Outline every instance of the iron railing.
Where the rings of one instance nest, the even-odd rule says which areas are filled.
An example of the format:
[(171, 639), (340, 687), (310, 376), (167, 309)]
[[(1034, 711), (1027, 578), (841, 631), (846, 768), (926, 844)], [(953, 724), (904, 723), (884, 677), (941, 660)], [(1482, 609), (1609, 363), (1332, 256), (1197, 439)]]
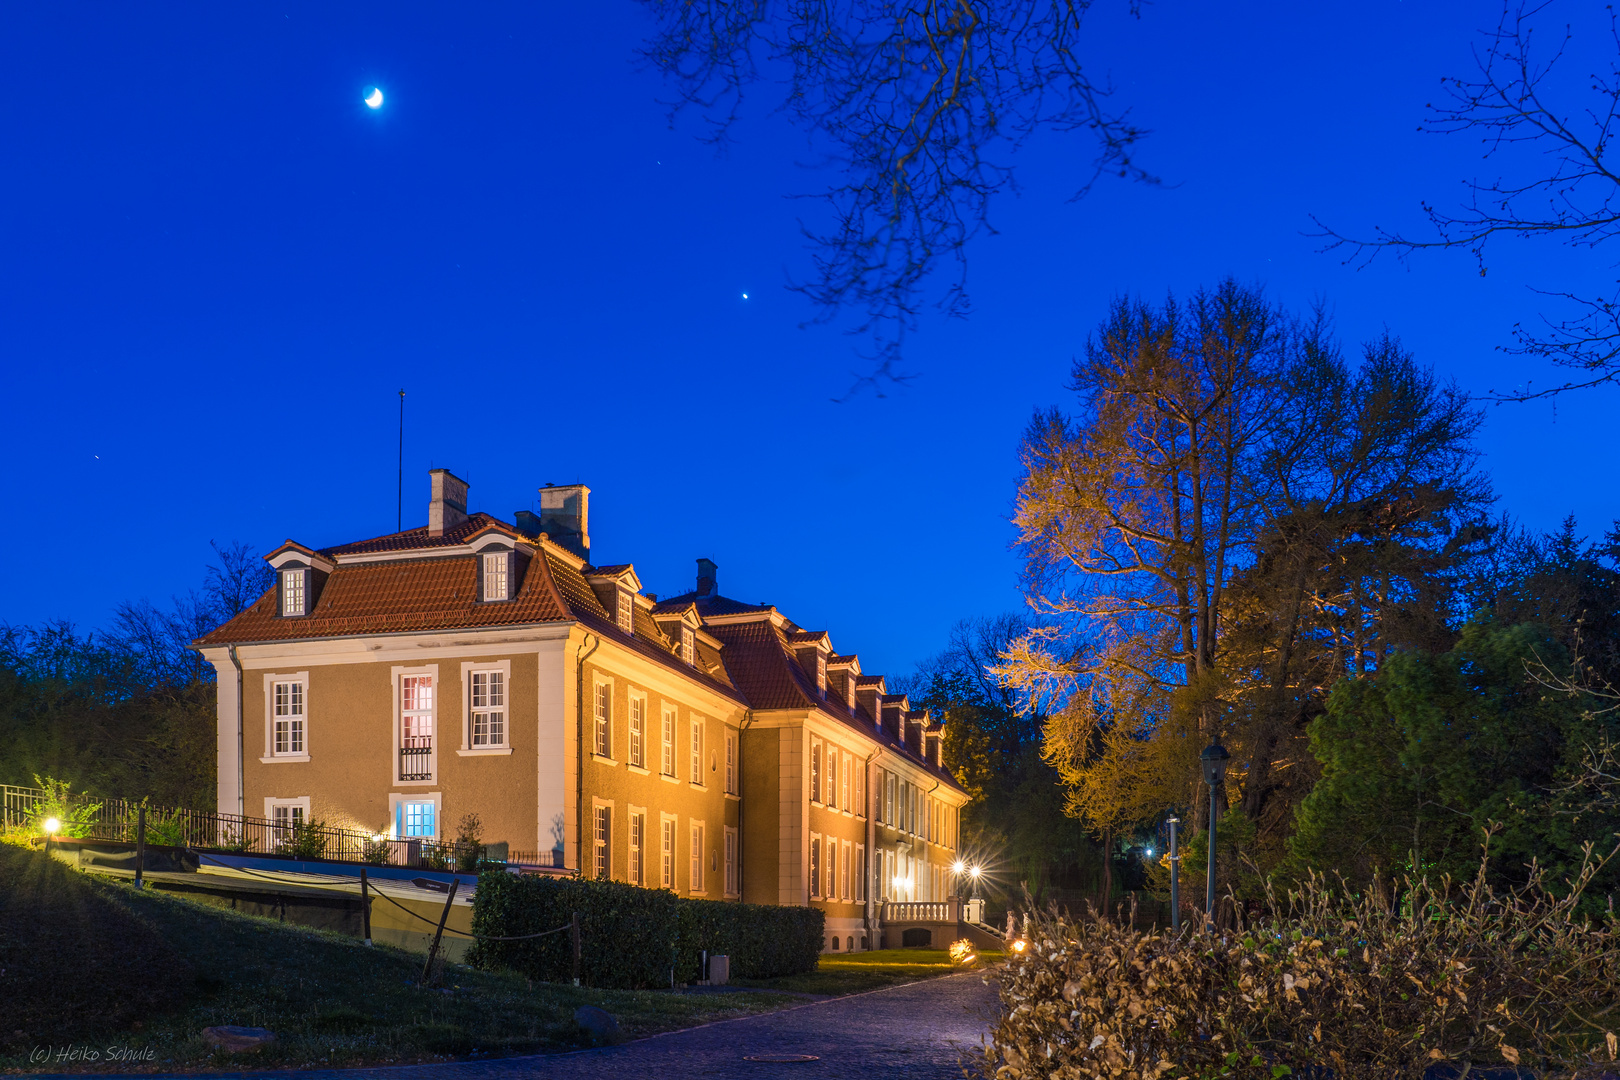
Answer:
[[(147, 805), (146, 810), (146, 843), (239, 854), (288, 855), (313, 860), (331, 860), (407, 866), (456, 866), (467, 845), (429, 838), (397, 838), (295, 820), (263, 818)], [(141, 803), (133, 800), (74, 794), (59, 798), (42, 789), (0, 785), (0, 824), (8, 831), (16, 829), (39, 830), (50, 815), (59, 817), (57, 836), (114, 842), (136, 842)], [(536, 852), (508, 852), (507, 865), (561, 868), (561, 851)]]

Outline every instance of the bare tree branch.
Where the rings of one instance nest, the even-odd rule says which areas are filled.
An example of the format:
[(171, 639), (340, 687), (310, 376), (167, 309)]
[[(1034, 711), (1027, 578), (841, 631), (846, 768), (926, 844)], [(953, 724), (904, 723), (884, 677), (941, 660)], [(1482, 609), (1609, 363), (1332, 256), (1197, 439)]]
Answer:
[[(1340, 250), (1346, 264), (1364, 266), (1389, 249), (1404, 257), (1428, 249), (1465, 249), (1473, 255), (1481, 277), (1488, 273), (1487, 246), (1498, 237), (1552, 237), (1571, 247), (1592, 249), (1620, 234), (1620, 177), (1609, 156), (1620, 118), (1620, 65), (1611, 59), (1607, 75), (1591, 74), (1587, 105), (1572, 110), (1548, 90), (1550, 78), (1574, 37), (1566, 24), (1561, 39), (1543, 55), (1534, 23), (1551, 4), (1507, 1), (1497, 26), (1474, 51), (1477, 76), (1441, 79), (1448, 101), (1430, 106), (1431, 120), (1419, 129), (1442, 134), (1476, 134), (1488, 160), (1507, 151), (1516, 164), (1532, 151), (1540, 156), (1524, 177), (1467, 181), (1468, 198), (1460, 208), (1446, 211), (1426, 201), (1421, 206), (1435, 234), (1430, 240), (1376, 227), (1371, 237), (1346, 235), (1312, 216), (1325, 250)], [(1620, 292), (1608, 300), (1549, 290), (1542, 293), (1573, 304), (1574, 312), (1564, 319), (1544, 318), (1539, 326), (1514, 325), (1509, 354), (1538, 357), (1583, 374), (1547, 389), (1532, 389), (1532, 384), (1491, 396), (1499, 400), (1525, 401), (1620, 380)], [(1615, 56), (1620, 58), (1620, 22), (1611, 8), (1608, 32)]]
[(852, 333), (867, 338), (869, 370), (850, 389), (877, 391), (908, 378), (900, 363), (905, 333), (914, 326), (931, 278), (945, 264), (954, 269), (933, 300), (949, 316), (968, 314), (966, 243), (980, 231), (994, 231), (987, 217), (992, 196), (1017, 187), (1008, 155), (1038, 129), (1089, 132), (1096, 150), (1083, 175), (1075, 177), (1075, 198), (1105, 174), (1156, 183), (1134, 160), (1134, 145), (1146, 133), (1106, 104), (1112, 88), (1094, 78), (1078, 57), (1089, 0), (797, 0), (730, 4), (717, 0), (645, 0), (658, 24), (641, 57), (669, 78), (678, 96), (671, 109), (701, 112), (710, 142), (723, 143), (742, 106), (745, 91), (771, 71), (784, 71), (781, 109), (843, 177), (817, 196), (832, 210), (830, 226), (801, 226), (813, 254), (814, 275), (791, 286), (814, 305), (813, 324), (856, 312)]

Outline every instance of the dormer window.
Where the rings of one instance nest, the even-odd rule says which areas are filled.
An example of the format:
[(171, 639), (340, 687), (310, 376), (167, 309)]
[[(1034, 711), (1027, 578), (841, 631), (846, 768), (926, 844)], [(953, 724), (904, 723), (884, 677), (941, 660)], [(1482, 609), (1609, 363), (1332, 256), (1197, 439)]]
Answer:
[(682, 625), (680, 636), (680, 654), (683, 661), (690, 665), (695, 665), (695, 633), (691, 627)]
[(820, 693), (825, 694), (827, 686), (827, 658), (825, 653), (818, 650), (817, 655), (817, 688)]
[(631, 590), (621, 587), (617, 591), (617, 624), (620, 629), (627, 634), (633, 634), (633, 599)]
[(510, 599), (511, 553), (502, 551), (482, 555), (482, 599), (487, 602), (492, 601), (504, 601)]
[(307, 579), (307, 568), (280, 570), (280, 614), (285, 617), (306, 615)]

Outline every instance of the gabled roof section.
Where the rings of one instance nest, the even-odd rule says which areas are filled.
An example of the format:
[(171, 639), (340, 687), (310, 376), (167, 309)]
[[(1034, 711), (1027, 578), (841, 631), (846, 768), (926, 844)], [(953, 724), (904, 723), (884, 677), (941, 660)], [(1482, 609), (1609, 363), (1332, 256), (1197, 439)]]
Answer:
[(660, 606), (666, 604), (695, 603), (701, 615), (705, 618), (743, 614), (767, 614), (775, 610), (771, 604), (750, 604), (717, 595), (700, 596), (695, 591), (664, 599), (660, 602)]
[(538, 560), (531, 564), (513, 600), (497, 604), (481, 603), (476, 597), (477, 566), (474, 557), (409, 559), (336, 566), (309, 615), (293, 619), (277, 618), (274, 589), (227, 623), (198, 640), (200, 647), (255, 642), (520, 625), (568, 620), (569, 612)]
[(505, 529), (516, 539), (526, 542), (531, 542), (514, 528), (486, 513), (480, 512), (469, 515), (467, 519), (445, 530), (443, 536), (430, 536), (426, 526), (364, 540), (322, 549), (320, 553), (333, 558), (344, 555), (416, 550), (456, 546), (464, 543), (487, 527), (496, 526)]
[[(801, 636), (811, 643), (825, 636), (821, 633), (804, 634), (773, 619), (763, 617), (752, 619), (729, 619), (705, 624), (708, 632), (725, 643), (725, 663), (735, 685), (754, 710), (814, 710), (859, 732), (861, 736), (882, 745), (892, 754), (905, 758), (912, 766), (935, 776), (958, 791), (962, 789), (948, 771), (936, 766), (855, 711), (851, 711), (839, 694), (821, 694), (794, 655), (794, 645)], [(882, 676), (857, 676), (858, 684), (882, 686)], [(711, 597), (697, 600), (700, 610), (708, 599), (724, 599)]]

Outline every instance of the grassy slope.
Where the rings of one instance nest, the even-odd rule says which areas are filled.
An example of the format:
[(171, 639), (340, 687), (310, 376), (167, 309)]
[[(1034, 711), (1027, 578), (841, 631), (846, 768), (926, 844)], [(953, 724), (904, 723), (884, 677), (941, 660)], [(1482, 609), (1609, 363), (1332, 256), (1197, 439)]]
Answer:
[[(107, 1071), (108, 1063), (29, 1062), (35, 1048), (77, 1043), (103, 1052), (113, 1046), (155, 1051), (151, 1062), (121, 1062), (119, 1071), (358, 1065), (426, 1061), (572, 1049), (588, 1041), (571, 1019), (578, 1005), (593, 1004), (616, 1014), (627, 1038), (802, 1003), (781, 993), (846, 994), (943, 974), (952, 968), (943, 952), (911, 950), (824, 957), (817, 973), (751, 983), (752, 992), (696, 995), (581, 989), (554, 984), (531, 984), (520, 976), (450, 966), (442, 990), (417, 988), (421, 955), (240, 914), (45, 864), (42, 856), (0, 844), (0, 908), (12, 956), (44, 956), (36, 970), (0, 970), (0, 990), (14, 1003), (24, 993), (35, 1007), (24, 1015), (12, 1007), (0, 1033), (0, 1070)], [(246, 1059), (213, 1052), (200, 1038), (202, 1027), (227, 1024), (270, 1028), (280, 1041)], [(60, 1021), (68, 1015), (87, 1017), (74, 1031)], [(84, 944), (94, 947), (105, 963), (84, 954)], [(72, 979), (51, 978), (51, 971), (76, 973)]]
[[(162, 966), (133, 974), (118, 967), (96, 968), (74, 985), (75, 1000), (51, 1002), (52, 987), (37, 983), (30, 988), (39, 1006), (31, 1016), (9, 1019), (0, 1033), (0, 1069), (68, 1071), (77, 1064), (29, 1062), (36, 1047), (80, 1043), (104, 1052), (109, 1045), (155, 1050), (155, 1060), (131, 1067), (160, 1071), (195, 1068), (373, 1064), (570, 1049), (587, 1043), (571, 1017), (580, 1004), (596, 1005), (615, 1014), (628, 1037), (801, 1003), (801, 999), (766, 992), (709, 996), (582, 989), (552, 984), (530, 984), (520, 976), (450, 966), (443, 981), (448, 991), (413, 986), (423, 964), (421, 955), (240, 914), (53, 867), (48, 872), (55, 894), (52, 962), (59, 971), (83, 970), (83, 958), (63, 942), (84, 931), (106, 946), (104, 924), (117, 922), (116, 933), (149, 932), (169, 947), (156, 953)], [(246, 1060), (211, 1051), (199, 1036), (203, 1027), (227, 1024), (270, 1028), (280, 1041)], [(171, 983), (172, 1000), (114, 1015), (113, 1006), (149, 979)], [(19, 852), (0, 844), (0, 893), (14, 899)], [(23, 953), (42, 920), (7, 921), (7, 935)], [(101, 1003), (73, 1030), (60, 1017), (86, 1015), (84, 1001)], [(87, 1071), (106, 1071), (107, 1065), (90, 1062)], [(27, 861), (43, 859), (38, 854), (20, 853)]]

